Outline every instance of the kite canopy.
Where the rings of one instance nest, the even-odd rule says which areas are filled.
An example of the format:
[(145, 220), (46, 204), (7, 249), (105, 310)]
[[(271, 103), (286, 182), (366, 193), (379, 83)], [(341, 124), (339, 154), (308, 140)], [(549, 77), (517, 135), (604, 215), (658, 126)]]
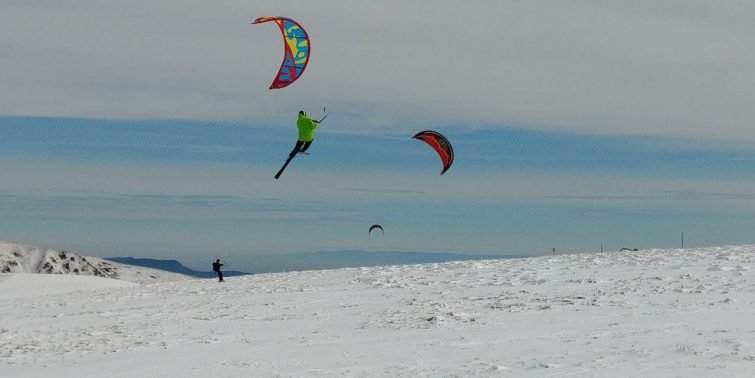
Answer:
[(252, 24), (258, 24), (273, 21), (279, 26), (284, 40), (284, 57), (280, 67), (279, 71), (269, 89), (278, 89), (283, 88), (291, 84), (301, 76), (307, 65), (311, 50), (308, 35), (298, 22), (285, 17), (259, 17)]
[(379, 224), (376, 224), (371, 226), (368, 232), (368, 234), (372, 234), (370, 233), (375, 229), (380, 229), (383, 234), (384, 234), (384, 230), (383, 229)]
[(437, 153), (442, 161), (443, 167), (441, 174), (442, 176), (451, 166), (454, 159), (454, 154), (452, 146), (446, 138), (438, 132), (430, 130), (421, 131), (411, 138), (420, 140), (431, 146)]

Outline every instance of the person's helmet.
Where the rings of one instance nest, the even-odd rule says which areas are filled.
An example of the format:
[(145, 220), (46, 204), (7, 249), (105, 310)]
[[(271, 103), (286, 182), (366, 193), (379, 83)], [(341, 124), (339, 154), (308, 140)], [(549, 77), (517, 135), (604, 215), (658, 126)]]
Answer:
[(305, 112), (302, 110), (300, 110), (298, 114), (301, 115), (305, 115)]

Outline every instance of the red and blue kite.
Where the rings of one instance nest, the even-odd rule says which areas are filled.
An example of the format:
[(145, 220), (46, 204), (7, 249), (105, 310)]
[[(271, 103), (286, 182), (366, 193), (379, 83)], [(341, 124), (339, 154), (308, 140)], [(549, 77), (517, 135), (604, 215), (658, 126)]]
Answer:
[(298, 22), (285, 17), (259, 17), (252, 24), (258, 24), (273, 21), (279, 26), (284, 40), (284, 57), (280, 67), (279, 71), (269, 89), (278, 89), (283, 88), (291, 84), (301, 76), (305, 69), (309, 59), (311, 48), (308, 35)]

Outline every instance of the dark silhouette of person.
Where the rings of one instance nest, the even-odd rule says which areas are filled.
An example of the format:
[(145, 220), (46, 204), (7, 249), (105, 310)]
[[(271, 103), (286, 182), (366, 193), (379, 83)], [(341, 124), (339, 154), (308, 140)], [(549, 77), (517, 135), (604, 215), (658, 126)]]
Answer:
[(224, 282), (222, 273), (221, 268), (225, 264), (220, 263), (220, 259), (217, 259), (216, 262), (212, 263), (212, 265), (213, 271), (217, 273), (219, 280), (218, 282)]

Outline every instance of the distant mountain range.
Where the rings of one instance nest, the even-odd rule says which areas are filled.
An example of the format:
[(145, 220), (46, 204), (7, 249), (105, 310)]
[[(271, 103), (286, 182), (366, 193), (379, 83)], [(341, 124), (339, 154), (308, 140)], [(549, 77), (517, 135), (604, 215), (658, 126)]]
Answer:
[[(516, 258), (522, 256), (508, 255), (472, 255), (449, 253), (406, 252), (333, 251), (325, 252), (301, 253), (277, 255), (249, 256), (244, 262), (244, 266), (250, 266), (250, 272), (230, 271), (223, 271), (225, 277), (251, 274), (311, 270), (335, 269), (342, 268), (435, 263), (468, 260), (482, 260)], [(198, 271), (187, 267), (175, 260), (163, 260), (144, 258), (122, 257), (106, 258), (119, 263), (164, 270), (196, 277), (209, 278), (216, 277), (216, 273), (209, 271)]]
[[(200, 278), (214, 278), (218, 276), (214, 271), (200, 271), (194, 270), (183, 265), (178, 260), (165, 260), (144, 258), (122, 257), (113, 257), (104, 259), (123, 264), (131, 265), (156, 269), (177, 273)], [(252, 274), (250, 273), (237, 271), (229, 271), (223, 270), (224, 277), (247, 275)]]

